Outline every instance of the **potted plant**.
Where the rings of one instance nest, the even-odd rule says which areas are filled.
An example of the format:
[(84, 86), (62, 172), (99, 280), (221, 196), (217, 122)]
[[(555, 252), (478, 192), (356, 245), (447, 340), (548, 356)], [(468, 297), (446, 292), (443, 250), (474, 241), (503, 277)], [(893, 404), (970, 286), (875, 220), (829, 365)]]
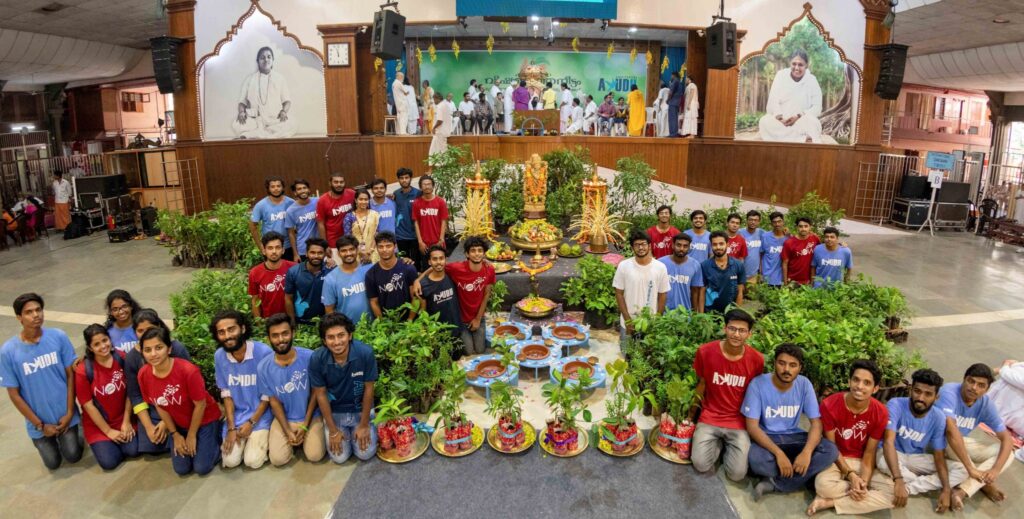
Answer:
[(392, 395), (387, 395), (377, 408), (376, 415), (373, 421), (378, 430), (378, 437), (381, 450), (387, 451), (395, 448), (399, 457), (406, 457), (410, 455), (415, 441), (415, 430), (413, 426), (413, 419), (410, 414), (411, 408), (405, 404), (405, 399)]
[(689, 459), (692, 437), (695, 430), (695, 425), (687, 419), (689, 412), (699, 399), (696, 390), (696, 378), (692, 371), (683, 379), (675, 378), (665, 384), (665, 390), (667, 397), (667, 407), (666, 412), (662, 413), (659, 428), (660, 433), (657, 441), (660, 446), (673, 448), (681, 459)]
[(496, 382), (491, 387), (490, 399), (485, 410), (488, 415), (497, 420), (498, 439), (502, 451), (511, 451), (521, 447), (525, 442), (525, 433), (522, 418), (521, 402), (523, 395), (522, 391), (504, 382)]
[(568, 304), (577, 307), (582, 307), (585, 311), (587, 321), (595, 328), (606, 328), (617, 322), (619, 317), (614, 287), (612, 285), (616, 267), (603, 261), (596, 255), (585, 255), (576, 265), (577, 275), (571, 277), (562, 284), (561, 292)]
[(643, 441), (632, 415), (642, 407), (646, 399), (654, 403), (653, 393), (649, 390), (641, 391), (638, 386), (637, 380), (629, 371), (627, 362), (621, 358), (613, 362), (606, 363), (605, 367), (611, 383), (606, 404), (607, 417), (603, 419), (599, 427), (601, 440), (608, 443), (613, 452), (620, 453), (631, 451), (642, 446)]
[(556, 455), (563, 456), (576, 451), (578, 447), (579, 435), (578, 418), (590, 423), (592, 415), (584, 402), (587, 387), (593, 382), (588, 369), (582, 369), (577, 372), (578, 376), (576, 383), (571, 383), (570, 379), (555, 371), (553, 375), (556, 381), (545, 383), (542, 387), (542, 394), (547, 404), (554, 414), (553, 418), (547, 420), (544, 441), (549, 444)]
[(451, 367), (445, 373), (443, 377), (443, 392), (440, 399), (434, 405), (432, 411), (436, 411), (439, 415), (434, 425), (436, 429), (443, 423), (445, 440), (444, 451), (449, 454), (455, 454), (461, 451), (467, 451), (473, 448), (472, 436), (473, 424), (462, 410), (461, 405), (465, 398), (465, 389), (466, 373), (458, 364), (452, 363)]

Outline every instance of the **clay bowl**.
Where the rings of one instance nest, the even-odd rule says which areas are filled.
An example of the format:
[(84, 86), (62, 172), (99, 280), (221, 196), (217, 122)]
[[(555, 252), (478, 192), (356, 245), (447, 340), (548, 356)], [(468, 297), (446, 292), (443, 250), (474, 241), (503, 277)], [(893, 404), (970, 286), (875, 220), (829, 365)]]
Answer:
[(598, 357), (594, 356), (591, 356), (587, 358), (587, 362), (592, 366), (596, 365), (599, 361)]
[(499, 377), (504, 373), (506, 368), (502, 364), (500, 360), (494, 359), (491, 359), (480, 362), (476, 367), (475, 372), (481, 378), (487, 378), (489, 379)]
[(546, 358), (550, 355), (550, 351), (546, 346), (539, 344), (530, 344), (522, 348), (521, 353), (525, 356), (527, 360), (541, 360)]
[(496, 327), (494, 331), (494, 336), (496, 337), (506, 335), (510, 336), (514, 336), (520, 333), (518, 327), (511, 325), (501, 325)]
[(556, 326), (552, 331), (553, 336), (559, 339), (565, 340), (569, 340), (576, 339), (579, 332), (575, 327), (569, 326)]
[(585, 361), (572, 361), (565, 364), (562, 371), (562, 376), (572, 380), (579, 380), (579, 370), (588, 370), (588, 373), (592, 375), (594, 371), (593, 367)]

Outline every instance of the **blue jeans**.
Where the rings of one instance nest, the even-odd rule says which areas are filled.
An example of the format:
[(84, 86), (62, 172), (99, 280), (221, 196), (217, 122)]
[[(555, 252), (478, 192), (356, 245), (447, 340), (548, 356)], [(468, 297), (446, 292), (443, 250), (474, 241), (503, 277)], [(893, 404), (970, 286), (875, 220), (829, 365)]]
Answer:
[(81, 459), (83, 452), (83, 443), (79, 433), (79, 426), (75, 425), (68, 428), (64, 433), (51, 437), (44, 437), (32, 440), (46, 467), (51, 470), (58, 469), (65, 459), (70, 463), (76, 463)]
[(328, 449), (328, 454), (334, 463), (341, 464), (348, 460), (354, 452), (357, 458), (364, 461), (371, 459), (376, 455), (378, 441), (376, 428), (372, 423), (373, 414), (371, 411), (370, 442), (365, 450), (358, 447), (354, 432), (360, 421), (361, 413), (332, 413), (333, 421), (342, 432), (344, 437), (341, 446), (341, 451), (338, 455), (330, 450), (330, 431), (329, 427), (324, 428)]
[[(170, 451), (171, 443), (170, 434), (166, 435), (165, 440), (159, 444), (152, 441), (147, 434), (145, 428), (140, 425), (137, 432), (138, 444), (138, 452), (144, 454), (164, 454)], [(162, 421), (153, 407), (144, 412), (148, 412), (152, 423), (155, 426)]]
[[(792, 477), (786, 478), (781, 478), (775, 456), (752, 440), (749, 452), (749, 469), (755, 474), (768, 479), (774, 486), (776, 491), (786, 493), (800, 490), (820, 472), (835, 462), (838, 455), (838, 450), (834, 443), (822, 437), (819, 443), (812, 453), (810, 464), (806, 472), (802, 476), (794, 471)], [(783, 451), (791, 462), (800, 454), (807, 442), (808, 432), (788, 434), (768, 434), (771, 441)]]
[[(180, 456), (172, 452), (172, 465), (175, 472), (182, 476), (194, 473), (200, 475), (209, 474), (221, 461), (221, 423), (218, 419), (199, 428), (197, 432), (196, 453), (192, 456)], [(188, 429), (178, 429), (179, 433), (187, 437)], [(167, 441), (173, 446), (173, 438)]]
[(145, 437), (145, 430), (138, 432), (128, 443), (118, 443), (109, 440), (97, 442), (89, 445), (96, 460), (103, 470), (112, 470), (118, 466), (127, 458), (132, 458), (137, 457), (140, 453), (139, 449), (140, 435)]

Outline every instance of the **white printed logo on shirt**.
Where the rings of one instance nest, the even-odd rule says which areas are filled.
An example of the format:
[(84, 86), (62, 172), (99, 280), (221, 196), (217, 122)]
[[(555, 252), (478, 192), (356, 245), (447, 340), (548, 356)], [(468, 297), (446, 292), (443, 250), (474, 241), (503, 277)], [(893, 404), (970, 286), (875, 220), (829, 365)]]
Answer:
[(228, 386), (249, 387), (256, 385), (256, 374), (241, 374), (237, 375), (229, 374), (228, 379)]
[(365, 292), (365, 282), (360, 282), (350, 287), (343, 287), (341, 290), (343, 297), (347, 297)]
[(284, 287), (285, 275), (281, 274), (275, 276), (274, 280), (267, 284), (263, 286), (263, 292), (272, 293), (283, 289)]
[(36, 357), (32, 362), (23, 362), (23, 371), (25, 375), (30, 375), (35, 373), (40, 370), (56, 364), (58, 363), (57, 351), (55, 351)]
[(467, 292), (471, 292), (480, 291), (484, 289), (484, 285), (486, 280), (484, 276), (481, 276), (476, 278), (476, 279), (469, 283), (459, 283), (459, 287), (463, 290)]
[(290, 380), (282, 386), (275, 387), (276, 394), (289, 394), (298, 391), (302, 391), (307, 389), (308, 385), (307, 370), (302, 370), (293, 372)]
[(845, 440), (854, 439), (858, 441), (865, 441), (868, 426), (868, 422), (864, 420), (860, 420), (854, 424), (851, 428), (841, 429), (836, 428), (835, 431), (839, 436)]
[(897, 435), (903, 438), (911, 441), (920, 442), (924, 440), (925, 434), (924, 432), (919, 431), (909, 428), (902, 424), (897, 431)]
[(424, 208), (420, 210), (420, 216), (438, 216), (439, 212), (440, 211), (436, 208)]
[(764, 418), (794, 418), (798, 416), (800, 412), (800, 405), (789, 405), (787, 406), (780, 406), (776, 407), (766, 406), (764, 413)]
[(94, 387), (93, 390), (94, 396), (112, 395), (120, 390), (125, 389), (124, 371), (116, 371), (113, 375), (110, 382), (101, 387)]
[(180, 390), (180, 383), (166, 386), (161, 396), (157, 397), (155, 401), (156, 405), (163, 407), (166, 407), (170, 405), (180, 405), (182, 402), (182, 395), (179, 394)]
[(714, 372), (712, 379), (712, 383), (715, 385), (723, 385), (733, 387), (744, 387), (746, 382), (747, 377), (730, 374), (721, 374)]
[(346, 204), (341, 206), (333, 208), (331, 214), (331, 215), (336, 217), (340, 214), (349, 212), (352, 208), (352, 204)]

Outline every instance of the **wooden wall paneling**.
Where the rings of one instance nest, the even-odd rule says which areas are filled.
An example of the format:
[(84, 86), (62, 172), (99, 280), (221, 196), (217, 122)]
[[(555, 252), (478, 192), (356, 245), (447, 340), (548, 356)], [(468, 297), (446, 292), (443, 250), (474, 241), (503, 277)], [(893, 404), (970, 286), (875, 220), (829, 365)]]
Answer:
[(881, 62), (881, 51), (876, 47), (889, 42), (890, 30), (881, 23), (885, 14), (876, 9), (865, 7), (866, 19), (863, 73), (861, 83), (861, 97), (859, 109), (859, 117), (857, 133), (857, 143), (863, 145), (880, 145), (882, 136), (882, 130), (886, 101), (875, 95), (874, 90), (879, 74)]
[(169, 35), (186, 40), (178, 49), (179, 59), (179, 64), (185, 84), (183, 90), (174, 94), (175, 116), (175, 126), (178, 142), (200, 141), (200, 130), (197, 75), (195, 54), (194, 17), (195, 0), (170, 0), (167, 4)]
[(387, 91), (389, 86), (385, 84), (386, 78), (383, 67), (379, 70), (374, 69), (375, 58), (370, 52), (370, 34), (360, 34), (356, 41), (356, 52), (359, 58), (356, 71), (358, 80), (356, 85), (360, 128), (361, 134), (384, 134), (384, 118), (386, 114), (387, 98)]
[(357, 72), (360, 56), (357, 51), (356, 38), (358, 26), (343, 26), (321, 25), (317, 28), (323, 38), (323, 55), (327, 57), (327, 45), (335, 43), (348, 43), (350, 51), (350, 65), (345, 67), (337, 66), (331, 67), (324, 65), (324, 76), (327, 112), (327, 129), (329, 135), (358, 135), (361, 131), (359, 122), (360, 114), (358, 103), (358, 79)]
[[(738, 65), (729, 69), (723, 70), (706, 68), (707, 74), (705, 100), (701, 105), (703, 112), (703, 136), (710, 137), (733, 139), (735, 132), (735, 124), (738, 90)], [(736, 55), (741, 56), (741, 44), (739, 39), (736, 43)]]
[(698, 90), (698, 98), (700, 107), (699, 112), (699, 120), (706, 120), (707, 73), (706, 58), (706, 37), (699, 35), (697, 31), (693, 30), (688, 32), (688, 43), (686, 55), (686, 74), (691, 77)]
[[(401, 167), (412, 169), (414, 177), (426, 173), (427, 166), (424, 161), (427, 157), (432, 137), (428, 136), (410, 136), (408, 137), (374, 137), (372, 141), (376, 176), (391, 182), (397, 181), (396, 172)], [(448, 142), (452, 144), (452, 138)]]

